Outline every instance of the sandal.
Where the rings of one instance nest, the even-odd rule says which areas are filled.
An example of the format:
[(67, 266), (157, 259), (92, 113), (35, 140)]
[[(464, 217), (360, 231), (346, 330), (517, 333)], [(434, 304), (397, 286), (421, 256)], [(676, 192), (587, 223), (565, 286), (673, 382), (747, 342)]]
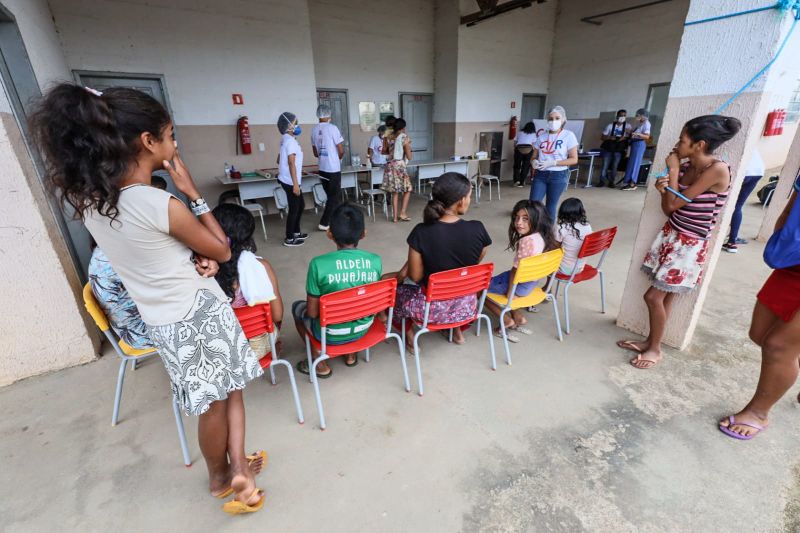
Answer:
[[(308, 365), (308, 361), (304, 359), (296, 363), (296, 369), (301, 373), (305, 375), (310, 375), (310, 371)], [(326, 379), (332, 376), (332, 369), (329, 369), (329, 372), (325, 374), (317, 373), (317, 377), (321, 379)]]
[(353, 362), (352, 363), (348, 363), (346, 359), (345, 361), (345, 365), (348, 367), (354, 367), (358, 365), (359, 361), (357, 354)]
[(450, 334), (448, 330), (441, 330), (440, 333), (445, 339), (447, 342), (451, 342), (456, 345), (462, 345), (466, 342), (463, 338), (459, 341), (458, 339), (457, 341), (454, 335), (452, 341), (450, 341)]
[(533, 331), (523, 325), (520, 325), (512, 328), (510, 328), (516, 332), (526, 335), (533, 335)]
[[(642, 353), (639, 353), (635, 358), (629, 361), (632, 366), (637, 369), (646, 370), (651, 369), (662, 361), (660, 357), (657, 361), (642, 358)], [(641, 363), (642, 364), (650, 364), (647, 366), (637, 366)]]
[(636, 343), (645, 342), (643, 341), (621, 340), (617, 341), (616, 345), (620, 348), (642, 354), (643, 350), (636, 346)]
[(407, 216), (401, 216), (400, 215), (399, 220), (405, 222), (410, 222), (411, 220), (411, 218)]
[[(520, 339), (514, 335), (508, 330), (507, 329), (506, 337), (505, 337), (509, 342), (516, 343), (520, 342)], [(499, 329), (495, 329), (494, 332), (494, 336), (503, 339), (503, 335), (501, 330)]]
[[(261, 468), (258, 472), (254, 472), (254, 475), (258, 475), (264, 467), (266, 467), (268, 460), (268, 455), (263, 449), (253, 454), (246, 456), (249, 467), (254, 462), (260, 458), (262, 459), (262, 463)], [(215, 498), (220, 499), (224, 499), (233, 494), (234, 490), (232, 487), (229, 487), (222, 492), (218, 494), (212, 494)]]
[[(733, 414), (728, 417), (729, 426), (727, 427), (720, 425), (718, 427), (722, 432), (728, 436), (738, 440), (750, 440), (762, 432), (766, 430), (766, 427), (752, 423), (736, 422)], [(735, 425), (748, 427), (756, 430), (755, 433), (748, 435), (742, 435), (730, 429)]]
[[(235, 499), (225, 503), (223, 506), (223, 511), (231, 515), (235, 515), (249, 513), (253, 513), (258, 511), (262, 508), (265, 501), (265, 494), (260, 488), (255, 488), (254, 490), (245, 502), (241, 501)], [(256, 495), (260, 496), (258, 502), (253, 505), (248, 504), (252, 499)]]

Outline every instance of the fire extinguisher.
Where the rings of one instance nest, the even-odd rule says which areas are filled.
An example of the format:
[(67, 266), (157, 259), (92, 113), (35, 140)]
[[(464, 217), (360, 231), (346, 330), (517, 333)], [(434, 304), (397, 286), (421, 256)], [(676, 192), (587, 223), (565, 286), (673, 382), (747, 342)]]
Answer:
[(514, 140), (516, 137), (518, 124), (518, 120), (517, 116), (512, 116), (509, 123), (509, 127), (508, 140)]
[(777, 130), (778, 124), (779, 122), (780, 110), (777, 109), (769, 113), (768, 113), (764, 132), (763, 136), (771, 136), (778, 135)]
[(237, 155), (239, 155), (241, 149), (241, 154), (251, 154), (252, 148), (248, 116), (240, 116), (237, 122), (237, 126), (236, 130), (237, 134)]

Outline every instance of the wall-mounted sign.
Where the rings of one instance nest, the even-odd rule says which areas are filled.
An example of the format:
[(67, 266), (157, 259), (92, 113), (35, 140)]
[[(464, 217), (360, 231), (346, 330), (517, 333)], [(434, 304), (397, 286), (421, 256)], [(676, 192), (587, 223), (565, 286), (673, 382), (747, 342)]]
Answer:
[(391, 115), (394, 115), (394, 102), (380, 102), (379, 105), (379, 119), (381, 123), (385, 123), (386, 118)]
[(359, 102), (359, 119), (361, 131), (366, 132), (373, 131), (377, 128), (378, 120), (378, 116), (376, 110), (376, 106), (375, 102)]

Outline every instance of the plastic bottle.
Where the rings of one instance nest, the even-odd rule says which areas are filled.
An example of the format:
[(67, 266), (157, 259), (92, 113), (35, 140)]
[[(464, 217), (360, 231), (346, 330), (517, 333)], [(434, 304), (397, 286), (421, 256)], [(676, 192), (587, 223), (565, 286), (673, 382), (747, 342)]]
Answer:
[(224, 172), (226, 177), (229, 178), (230, 178), (231, 171), (231, 167), (227, 161), (224, 164)]

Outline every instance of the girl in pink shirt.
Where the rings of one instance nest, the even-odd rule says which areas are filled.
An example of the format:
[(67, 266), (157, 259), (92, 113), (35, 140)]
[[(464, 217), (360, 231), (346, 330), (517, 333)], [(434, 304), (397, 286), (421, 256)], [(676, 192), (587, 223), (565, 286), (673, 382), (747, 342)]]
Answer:
[[(521, 260), (525, 258), (543, 253), (558, 248), (559, 244), (555, 239), (555, 234), (552, 221), (544, 205), (539, 201), (521, 200), (514, 205), (509, 228), (509, 243), (507, 249), (515, 252), (512, 268), (492, 278), (489, 288), (490, 293), (507, 295), (510, 299), (514, 276)], [(507, 313), (504, 317), (507, 329), (529, 335), (533, 332), (524, 326), (527, 322), (520, 309)], [(538, 280), (518, 284), (513, 295), (522, 297), (529, 295), (538, 284)], [(500, 315), (502, 308), (497, 304), (487, 299), (485, 303), (486, 307), (496, 315)], [(499, 327), (495, 332), (499, 335)], [(509, 340), (515, 342), (510, 335)]]

